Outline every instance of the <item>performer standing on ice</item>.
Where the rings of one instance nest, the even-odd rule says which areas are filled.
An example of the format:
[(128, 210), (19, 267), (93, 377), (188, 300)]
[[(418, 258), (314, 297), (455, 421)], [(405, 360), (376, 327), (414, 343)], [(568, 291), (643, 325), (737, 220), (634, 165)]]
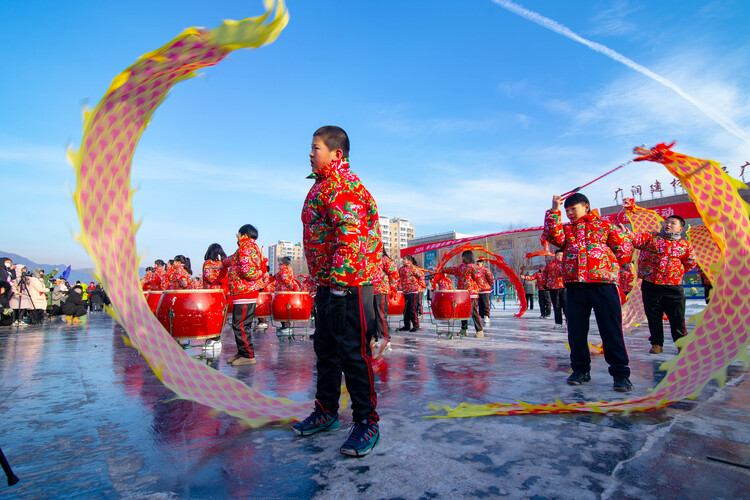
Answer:
[(382, 338), (385, 342), (384, 349), (387, 349), (387, 344), (390, 342), (388, 333), (387, 322), (387, 316), (388, 296), (394, 295), (395, 296), (398, 290), (399, 275), (396, 267), (391, 258), (383, 251), (379, 267), (380, 279), (375, 285), (374, 302), (374, 306), (376, 319), (372, 337), (375, 342), (379, 342)]
[(252, 224), (245, 224), (239, 230), (237, 234), (238, 249), (230, 256), (222, 260), (222, 266), (228, 269), (228, 283), (233, 302), (232, 319), (232, 325), (238, 352), (227, 360), (233, 366), (247, 365), (256, 363), (253, 347), (251, 333), (258, 295), (264, 284), (262, 278), (265, 272), (262, 262), (260, 251), (255, 241), (259, 235), (257, 230)]
[[(653, 354), (662, 354), (664, 341), (663, 322), (663, 313), (669, 320), (672, 338), (675, 342), (686, 335), (685, 315), (686, 299), (682, 283), (683, 275), (695, 267), (696, 261), (694, 250), (688, 241), (680, 237), (685, 225), (684, 218), (673, 215), (664, 220), (660, 233), (639, 233), (635, 235), (628, 230), (628, 234), (633, 237), (633, 246), (640, 250), (638, 262), (638, 277), (642, 279), (641, 286), (644, 307), (648, 322), (652, 347), (649, 352)], [(620, 229), (627, 231), (621, 224)]]
[(382, 250), (382, 242), (375, 201), (356, 175), (348, 169), (349, 140), (345, 130), (334, 126), (323, 126), (314, 133), (310, 161), (315, 181), (305, 200), (302, 213), (304, 247), (311, 278), (318, 285), (315, 299), (317, 311), (316, 326), (313, 342), (316, 355), (317, 383), (315, 409), (307, 418), (291, 427), (300, 436), (341, 428), (338, 417), (342, 370), (351, 399), (353, 425), (349, 436), (340, 449), (341, 454), (358, 457), (368, 455), (380, 440), (376, 397), (368, 336), (374, 325), (373, 289)]
[(419, 330), (419, 308), (418, 303), (421, 296), (421, 290), (425, 289), (424, 275), (420, 271), (411, 255), (405, 255), (403, 258), (403, 264), (398, 268), (399, 278), (399, 285), (404, 294), (405, 300), (404, 318), (403, 316), (404, 326), (398, 331), (406, 331), (415, 332)]
[[(443, 268), (443, 273), (457, 276), (458, 280), (457, 290), (469, 290), (472, 302), (472, 311), (471, 315), (475, 329), (475, 337), (480, 338), (484, 337), (482, 323), (478, 311), (477, 301), (479, 290), (478, 282), (481, 278), (481, 274), (478, 267), (474, 261), (474, 255), (472, 251), (468, 250), (461, 253), (462, 262), (459, 266)], [(462, 320), (461, 334), (465, 335), (468, 329), (468, 320)]]
[[(276, 287), (276, 291), (282, 292), (285, 291), (300, 291), (300, 284), (295, 279), (294, 273), (290, 265), (291, 263), (291, 258), (287, 256), (278, 259), (279, 269), (275, 275), (274, 275)], [(286, 331), (289, 327), (289, 323), (285, 322), (281, 322), (282, 327), (280, 331)]]
[(226, 268), (222, 266), (222, 262), (227, 256), (220, 244), (213, 242), (208, 248), (204, 256), (204, 262), (202, 270), (203, 282), (204, 289), (219, 289), (228, 290), (228, 280)]
[(562, 260), (563, 262), (563, 250), (559, 249), (555, 251), (554, 259), (545, 266), (543, 273), (545, 283), (545, 287), (548, 291), (554, 310), (555, 329), (564, 329), (563, 318), (566, 308), (566, 291), (564, 286)]
[(551, 210), (546, 212), (542, 237), (563, 251), (563, 276), (567, 297), (568, 336), (572, 373), (566, 381), (571, 385), (578, 385), (591, 380), (590, 371), (591, 358), (588, 346), (589, 320), (593, 308), (602, 340), (605, 359), (609, 365), (609, 372), (613, 379), (613, 390), (620, 392), (628, 392), (634, 389), (629, 379), (630, 372), (629, 361), (622, 331), (622, 313), (617, 284), (620, 265), (632, 258), (632, 246), (612, 224), (599, 218), (595, 213), (591, 213), (589, 201), (582, 193), (575, 193), (566, 199), (564, 205), (570, 223), (562, 224), (560, 209), (562, 198), (558, 194), (553, 197)]
[(479, 269), (479, 275), (481, 279), (479, 283), (479, 292), (478, 305), (479, 315), (484, 325), (489, 325), (490, 321), (490, 296), (494, 282), (494, 276), (490, 270), (484, 266), (486, 261), (484, 258), (479, 258), (477, 262)]

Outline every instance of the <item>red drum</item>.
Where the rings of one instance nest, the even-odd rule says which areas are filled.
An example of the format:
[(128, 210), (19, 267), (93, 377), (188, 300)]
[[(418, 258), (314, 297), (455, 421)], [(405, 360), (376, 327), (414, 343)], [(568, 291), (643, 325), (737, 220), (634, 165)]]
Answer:
[(152, 313), (156, 314), (157, 308), (162, 295), (164, 291), (158, 290), (160, 291), (151, 291), (147, 292), (146, 296), (146, 300), (152, 312)]
[(271, 316), (271, 304), (273, 297), (273, 293), (264, 292), (260, 292), (256, 303), (255, 318), (267, 318)]
[(439, 290), (435, 291), (431, 303), (431, 308), (434, 319), (441, 320), (467, 320), (471, 318), (472, 308), (472, 302), (469, 291), (465, 290)]
[(388, 307), (387, 312), (388, 316), (398, 317), (403, 316), (404, 311), (405, 307), (405, 300), (404, 295), (402, 291), (397, 291), (394, 299), (390, 299), (390, 294), (387, 294), (388, 303)]
[(176, 340), (200, 340), (219, 336), (226, 321), (227, 311), (227, 303), (223, 291), (219, 289), (207, 289), (205, 290), (168, 290), (162, 291), (156, 314), (158, 320)]
[(312, 299), (309, 292), (276, 292), (273, 297), (272, 306), (272, 316), (275, 321), (288, 322), (305, 322), (309, 321), (312, 309)]

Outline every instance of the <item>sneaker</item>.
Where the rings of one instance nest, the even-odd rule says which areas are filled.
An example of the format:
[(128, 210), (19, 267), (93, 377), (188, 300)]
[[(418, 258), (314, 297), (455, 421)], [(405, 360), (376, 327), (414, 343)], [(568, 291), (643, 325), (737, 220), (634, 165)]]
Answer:
[(484, 338), (484, 335), (483, 330), (480, 330), (476, 332), (474, 337), (477, 338)]
[(415, 332), (419, 331), (419, 327), (417, 326), (415, 326), (408, 331), (410, 332)]
[(557, 330), (561, 330), (565, 328), (564, 325), (560, 324), (555, 324), (553, 327), (553, 329)]
[(350, 456), (357, 457), (363, 457), (370, 453), (374, 447), (379, 443), (379, 430), (377, 422), (367, 419), (354, 423), (348, 438), (344, 443), (340, 449), (340, 453)]
[(235, 361), (241, 357), (239, 353), (228, 358), (227, 363), (231, 364)]
[(390, 341), (386, 340), (385, 346), (382, 350), (382, 354), (387, 354), (391, 352), (392, 352), (392, 347)]
[(256, 326), (256, 330), (266, 330), (268, 327), (268, 323), (266, 322), (262, 322), (264, 323), (260, 323)]
[(323, 409), (319, 402), (315, 401), (315, 410), (306, 418), (302, 421), (292, 425), (292, 429), (297, 435), (302, 436), (310, 435), (318, 432), (338, 430), (341, 427), (338, 419), (338, 413), (334, 414)]
[(403, 327), (398, 329), (398, 331), (409, 331), (410, 329), (410, 327), (405, 326)]
[(482, 320), (485, 325), (489, 326), (490, 324), (490, 318), (488, 317), (484, 317)]
[(254, 364), (256, 363), (256, 359), (253, 357), (238, 357), (237, 359), (231, 362), (232, 367), (233, 366), (240, 366)]
[(624, 376), (614, 376), (613, 379), (613, 389), (618, 392), (629, 392), (633, 390), (633, 386), (628, 377)]
[(567, 382), (570, 385), (580, 385), (591, 380), (590, 372), (574, 372), (568, 377)]
[(651, 350), (650, 348), (649, 353), (654, 354), (661, 354), (663, 351), (663, 347), (659, 345), (652, 345)]

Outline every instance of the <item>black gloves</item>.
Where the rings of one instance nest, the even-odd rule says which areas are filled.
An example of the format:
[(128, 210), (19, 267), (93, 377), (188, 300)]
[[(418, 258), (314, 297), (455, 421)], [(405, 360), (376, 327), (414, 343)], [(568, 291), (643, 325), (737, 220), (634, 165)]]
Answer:
[(333, 332), (340, 333), (344, 331), (346, 320), (346, 304), (347, 300), (345, 295), (337, 295), (331, 292), (329, 300), (329, 310), (330, 326)]

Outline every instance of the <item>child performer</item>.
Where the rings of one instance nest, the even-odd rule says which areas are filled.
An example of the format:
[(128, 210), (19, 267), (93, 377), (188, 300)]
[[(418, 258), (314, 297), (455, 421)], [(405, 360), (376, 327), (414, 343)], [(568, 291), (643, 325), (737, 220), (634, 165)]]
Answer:
[(411, 255), (405, 255), (403, 259), (404, 263), (398, 270), (400, 287), (405, 296), (404, 325), (399, 331), (406, 331), (415, 332), (419, 330), (419, 315), (418, 302), (421, 296), (421, 291), (425, 288), (424, 275), (416, 265), (414, 260)]
[(208, 248), (204, 256), (204, 262), (202, 271), (203, 281), (203, 285), (205, 289), (219, 289), (228, 290), (228, 280), (226, 268), (222, 267), (222, 262), (227, 256), (220, 244), (214, 242)]
[(553, 260), (546, 265), (543, 273), (545, 278), (545, 285), (550, 296), (554, 311), (555, 329), (564, 329), (563, 320), (563, 315), (566, 309), (566, 292), (563, 279), (563, 268), (562, 264), (563, 258), (563, 250), (559, 249), (555, 251)]
[(315, 299), (317, 310), (316, 326), (313, 342), (316, 355), (317, 383), (315, 409), (307, 418), (291, 427), (300, 436), (340, 428), (338, 414), (342, 370), (351, 399), (353, 426), (348, 438), (340, 448), (342, 454), (357, 457), (368, 455), (380, 440), (376, 394), (374, 386), (368, 333), (374, 328), (373, 288), (382, 250), (382, 242), (375, 201), (356, 175), (348, 169), (349, 140), (345, 130), (334, 126), (323, 126), (314, 133), (310, 161), (315, 181), (305, 200), (302, 213), (304, 247), (311, 278), (318, 286)]
[(222, 259), (222, 266), (228, 269), (229, 290), (233, 299), (232, 325), (238, 352), (228, 359), (229, 364), (236, 366), (255, 364), (255, 359), (251, 334), (258, 294), (263, 285), (262, 277), (266, 271), (263, 267), (259, 248), (255, 242), (258, 236), (258, 230), (251, 224), (245, 224), (239, 230), (237, 234), (238, 249), (230, 256)]
[(154, 273), (155, 277), (153, 281), (153, 290), (164, 290), (168, 288), (166, 266), (165, 262), (161, 259), (157, 259), (154, 264)]
[(633, 285), (633, 280), (634, 276), (632, 270), (632, 263), (629, 262), (621, 266), (619, 278), (619, 283), (620, 289), (626, 297), (632, 291)]
[[(482, 324), (478, 312), (477, 301), (479, 289), (478, 282), (481, 278), (479, 268), (474, 261), (474, 255), (472, 251), (468, 250), (461, 253), (462, 262), (459, 266), (443, 268), (443, 273), (450, 275), (454, 275), (458, 277), (458, 284), (457, 288), (460, 290), (469, 290), (472, 302), (472, 318), (476, 332), (474, 338), (480, 338), (484, 337)], [(465, 335), (468, 328), (468, 320), (462, 320), (461, 334)]]
[(374, 295), (374, 306), (376, 319), (372, 337), (375, 342), (384, 339), (385, 343), (382, 349), (387, 349), (389, 338), (387, 324), (387, 309), (389, 296), (395, 296), (398, 289), (399, 274), (397, 269), (391, 258), (384, 252), (382, 252), (379, 268), (380, 279), (375, 286)]
[(683, 275), (696, 265), (695, 253), (689, 242), (680, 237), (685, 225), (684, 218), (673, 215), (664, 220), (660, 233), (629, 233), (633, 238), (633, 246), (641, 251), (638, 260), (638, 277), (642, 279), (641, 288), (645, 312), (648, 322), (652, 347), (649, 352), (653, 354), (662, 354), (664, 341), (663, 324), (663, 313), (669, 320), (672, 338), (674, 342), (686, 335), (685, 315), (686, 299), (682, 283)]
[(591, 359), (588, 347), (589, 317), (593, 308), (602, 340), (604, 355), (614, 382), (613, 389), (619, 392), (628, 392), (634, 389), (629, 379), (630, 371), (628, 358), (622, 330), (622, 315), (617, 284), (620, 265), (632, 257), (632, 246), (612, 224), (591, 213), (588, 199), (582, 193), (575, 193), (565, 200), (564, 207), (570, 223), (562, 224), (559, 210), (562, 200), (558, 194), (553, 197), (551, 210), (546, 213), (542, 237), (564, 251), (563, 262), (563, 276), (567, 297), (568, 336), (572, 373), (566, 381), (571, 385), (579, 385), (590, 380), (590, 367)]
[(175, 256), (173, 266), (167, 271), (167, 285), (166, 289), (171, 290), (177, 290), (192, 289), (192, 271), (190, 267), (188, 259), (182, 255)]
[[(287, 256), (278, 259), (279, 269), (275, 275), (276, 291), (300, 291), (300, 284), (295, 279), (294, 273), (290, 265), (291, 263), (291, 258)], [(282, 327), (279, 331), (286, 331), (289, 327), (289, 322), (281, 322)]]
[(479, 269), (479, 275), (481, 279), (479, 283), (479, 292), (478, 305), (479, 315), (484, 325), (489, 325), (490, 321), (490, 296), (494, 282), (494, 276), (488, 268), (484, 267), (485, 259), (480, 257), (477, 261)]

